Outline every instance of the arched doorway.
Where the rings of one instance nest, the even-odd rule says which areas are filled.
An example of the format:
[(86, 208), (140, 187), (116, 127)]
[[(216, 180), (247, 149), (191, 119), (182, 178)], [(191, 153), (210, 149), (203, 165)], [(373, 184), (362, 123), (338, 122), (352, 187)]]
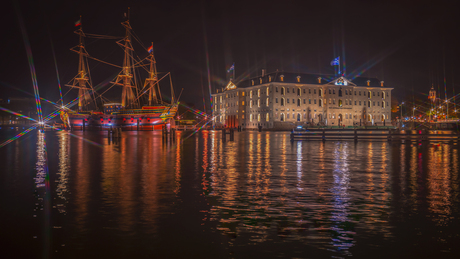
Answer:
[(281, 113), (280, 117), (280, 121), (283, 121), (281, 122), (285, 121), (285, 117), (284, 113)]

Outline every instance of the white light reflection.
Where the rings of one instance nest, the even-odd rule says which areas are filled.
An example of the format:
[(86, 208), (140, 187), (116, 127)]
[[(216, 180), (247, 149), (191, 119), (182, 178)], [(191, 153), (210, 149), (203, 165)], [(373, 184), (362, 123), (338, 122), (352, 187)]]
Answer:
[(339, 253), (349, 256), (352, 254), (347, 250), (354, 245), (353, 235), (356, 234), (351, 231), (352, 225), (348, 217), (349, 212), (348, 211), (350, 197), (348, 191), (350, 180), (350, 174), (348, 162), (348, 158), (349, 152), (347, 143), (336, 144), (336, 148), (334, 151), (334, 161), (335, 161), (333, 173), (333, 186), (331, 190), (333, 197), (333, 210), (331, 219), (333, 223), (331, 228), (332, 232), (332, 244)]

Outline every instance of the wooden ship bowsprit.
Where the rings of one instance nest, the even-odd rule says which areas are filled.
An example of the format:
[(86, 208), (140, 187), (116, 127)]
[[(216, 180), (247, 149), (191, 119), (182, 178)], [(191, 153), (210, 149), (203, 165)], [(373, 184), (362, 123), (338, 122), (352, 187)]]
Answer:
[[(134, 58), (134, 51), (131, 40), (132, 38), (132, 29), (130, 25), (128, 17), (122, 24), (126, 31), (124, 38), (116, 42), (124, 49), (124, 57), (122, 69), (114, 79), (111, 86), (100, 95), (93, 86), (91, 82), (88, 63), (88, 58), (97, 59), (89, 55), (85, 48), (83, 39), (88, 35), (93, 36), (98, 36), (93, 34), (85, 34), (82, 29), (80, 20), (74, 24), (80, 28), (74, 32), (80, 36), (80, 44), (70, 49), (79, 54), (78, 74), (66, 85), (78, 90), (78, 109), (73, 110), (68, 107), (63, 107), (64, 111), (61, 114), (61, 119), (66, 127), (74, 127), (81, 128), (85, 127), (92, 128), (131, 126), (140, 125), (144, 128), (159, 129), (165, 126), (172, 126), (174, 123), (174, 117), (177, 111), (179, 102), (175, 100), (170, 73), (165, 74), (162, 78), (159, 79), (156, 67), (156, 62), (153, 53), (153, 44), (147, 49), (148, 55), (146, 58), (136, 61)], [(109, 100), (102, 95), (114, 86), (121, 86), (122, 90), (121, 99), (121, 103), (107, 101)], [(171, 91), (171, 98), (170, 102), (164, 101), (161, 94), (159, 82), (168, 76), (169, 75)], [(142, 88), (138, 87), (135, 68), (143, 68), (149, 73)], [(97, 101), (98, 97), (101, 101), (99, 106)]]

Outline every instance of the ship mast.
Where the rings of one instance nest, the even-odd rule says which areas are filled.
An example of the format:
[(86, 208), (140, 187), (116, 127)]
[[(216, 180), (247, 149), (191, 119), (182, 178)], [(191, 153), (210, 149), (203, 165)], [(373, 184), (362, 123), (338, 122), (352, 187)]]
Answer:
[(88, 55), (85, 48), (83, 39), (85, 35), (82, 29), (81, 22), (81, 15), (80, 20), (76, 22), (75, 26), (79, 26), (79, 29), (75, 33), (79, 35), (79, 45), (71, 48), (71, 50), (78, 53), (79, 57), (78, 73), (73, 79), (71, 84), (66, 86), (78, 89), (78, 110), (81, 111), (84, 109), (87, 109), (87, 105), (89, 104), (90, 96), (88, 91), (91, 89), (87, 87), (87, 83), (91, 87), (89, 80), (88, 74), (89, 70), (86, 65), (85, 59)]
[(132, 56), (133, 48), (131, 42), (131, 27), (129, 21), (129, 13), (126, 21), (121, 24), (126, 28), (126, 33), (124, 39), (117, 42), (117, 43), (124, 48), (124, 55), (123, 68), (121, 72), (117, 77), (115, 83), (122, 86), (122, 106), (126, 108), (127, 107), (133, 108), (135, 104), (135, 96), (133, 90), (136, 86), (133, 83), (134, 74), (133, 71), (134, 64), (133, 66)]
[(159, 102), (163, 103), (162, 99), (158, 82), (156, 63), (153, 53), (153, 42), (152, 45), (148, 50), (150, 54), (149, 60), (150, 62), (149, 77), (145, 79), (144, 88), (149, 87), (148, 104), (150, 106), (154, 104), (158, 104)]

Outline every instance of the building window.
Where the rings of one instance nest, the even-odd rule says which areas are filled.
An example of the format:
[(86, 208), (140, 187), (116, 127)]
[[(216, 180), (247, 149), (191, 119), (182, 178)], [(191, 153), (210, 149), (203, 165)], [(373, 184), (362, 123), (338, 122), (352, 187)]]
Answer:
[(316, 94), (316, 89), (314, 89), (314, 94)]
[(260, 97), (260, 89), (258, 89), (258, 97)]
[(332, 115), (333, 114), (329, 113), (329, 119), (332, 119)]
[(303, 89), (303, 93), (305, 94), (306, 93), (306, 89)]
[(314, 99), (314, 104), (316, 104), (316, 99)]
[(287, 103), (291, 102), (290, 101), (289, 97), (287, 100)]
[(285, 121), (285, 117), (284, 113), (281, 113), (280, 116), (280, 121)]
[(377, 102), (377, 106), (380, 106), (380, 102)]
[(338, 92), (339, 97), (342, 97), (342, 89), (340, 88)]
[(245, 96), (245, 92), (243, 90), (242, 94), (243, 98)]
[(380, 96), (380, 92), (377, 92), (377, 96)]
[(260, 99), (258, 99), (257, 102), (258, 107), (260, 107)]
[(287, 91), (287, 93), (290, 93), (289, 88), (288, 86)]
[(266, 95), (269, 96), (269, 87), (267, 87), (266, 91)]
[(375, 96), (375, 92), (372, 92), (372, 95)]
[(253, 100), (250, 100), (250, 108), (252, 108), (253, 102)]
[(329, 94), (331, 94), (331, 89), (329, 89)]
[(283, 98), (281, 98), (281, 106), (284, 106), (285, 104), (285, 99)]
[(348, 95), (348, 91), (349, 90), (345, 89), (345, 95)]
[(346, 98), (345, 103), (345, 105), (348, 105), (348, 100)]
[(297, 78), (297, 82), (300, 82), (300, 78), (302, 77), (298, 76), (297, 76), (296, 80)]
[(246, 105), (245, 104), (244, 100), (243, 102), (242, 100), (242, 106)]
[(245, 114), (242, 114), (242, 118), (243, 120), (245, 116), (243, 115)]
[(287, 119), (289, 119), (289, 115), (291, 114), (287, 113)]
[(385, 92), (382, 92), (382, 98), (385, 99)]
[(318, 92), (319, 93), (319, 97), (322, 97), (322, 89), (319, 89)]
[(222, 102), (223, 96), (221, 94), (220, 99), (221, 104)]
[(278, 98), (275, 98), (276, 103), (278, 103)]
[(330, 97), (329, 102), (329, 104), (332, 104), (332, 99)]
[(266, 120), (268, 123), (269, 119), (269, 113), (267, 113), (266, 116)]
[(253, 93), (252, 89), (249, 93), (250, 94), (250, 98), (252, 98), (253, 94)]
[(250, 122), (252, 122), (253, 116), (253, 114), (250, 114)]
[(368, 106), (370, 109), (371, 105), (371, 101), (368, 101)]
[(354, 91), (354, 95), (356, 96), (356, 91)]
[(278, 92), (278, 87), (275, 88), (276, 92)]
[(268, 108), (269, 104), (269, 98), (266, 98), (266, 105)]
[(254, 86), (254, 80), (251, 80), (252, 86)]
[(260, 84), (262, 84), (262, 78), (259, 79)]
[(335, 89), (333, 89), (333, 94), (335, 94)]
[(368, 91), (368, 98), (371, 98), (371, 91)]
[(281, 95), (285, 95), (285, 88), (283, 87), (281, 87)]
[(259, 117), (257, 119), (259, 123), (260, 121), (260, 115), (259, 113), (257, 117)]
[(348, 119), (348, 114), (345, 114), (345, 119)]
[(297, 95), (300, 96), (301, 94), (301, 88), (298, 88), (297, 91)]
[(311, 99), (309, 99), (309, 104), (311, 104)]
[(373, 103), (373, 106), (375, 106), (375, 100)]
[(268, 76), (269, 80), (270, 83), (271, 81), (271, 76)]
[(355, 100), (354, 105), (357, 105), (357, 101), (356, 102)]
[(342, 107), (342, 100), (340, 99), (339, 98), (338, 103), (339, 107)]
[(281, 82), (284, 82), (284, 75), (280, 75), (280, 78)]
[(308, 93), (311, 94), (311, 89), (307, 89), (309, 90)]
[(300, 97), (297, 101), (297, 106), (300, 107), (301, 105), (301, 101)]
[(303, 99), (303, 104), (306, 104), (306, 99)]
[[(319, 107), (322, 107), (322, 99), (319, 99)], [(316, 105), (316, 101), (315, 99), (315, 103)]]
[(335, 99), (333, 99), (333, 103), (335, 106)]

